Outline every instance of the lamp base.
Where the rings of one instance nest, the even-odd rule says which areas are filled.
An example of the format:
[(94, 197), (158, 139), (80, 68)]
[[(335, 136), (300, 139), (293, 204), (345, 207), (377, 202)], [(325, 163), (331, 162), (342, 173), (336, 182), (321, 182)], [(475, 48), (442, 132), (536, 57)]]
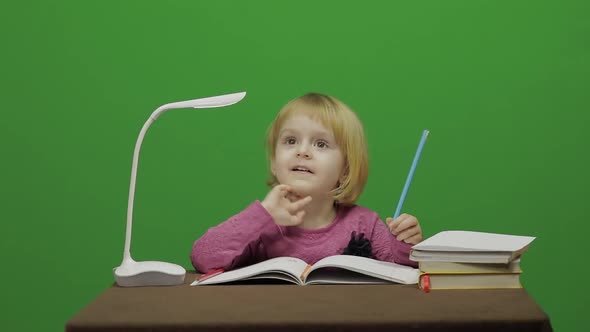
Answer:
[(150, 261), (136, 262), (132, 260), (126, 260), (118, 267), (113, 269), (116, 283), (120, 286), (125, 287), (152, 286), (165, 286), (178, 285), (183, 283), (187, 271), (182, 267), (178, 265), (165, 262), (155, 261)]

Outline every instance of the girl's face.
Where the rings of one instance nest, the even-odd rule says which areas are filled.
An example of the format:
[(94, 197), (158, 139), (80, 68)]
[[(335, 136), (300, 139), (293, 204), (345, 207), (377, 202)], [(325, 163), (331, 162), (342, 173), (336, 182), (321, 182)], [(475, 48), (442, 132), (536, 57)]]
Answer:
[(340, 149), (331, 130), (303, 114), (295, 114), (285, 121), (279, 133), (279, 137), (275, 150), (275, 156), (271, 163), (272, 172), (280, 184), (290, 185), (299, 196), (313, 196), (317, 197), (326, 196), (332, 190), (336, 188), (345, 164), (343, 153)]

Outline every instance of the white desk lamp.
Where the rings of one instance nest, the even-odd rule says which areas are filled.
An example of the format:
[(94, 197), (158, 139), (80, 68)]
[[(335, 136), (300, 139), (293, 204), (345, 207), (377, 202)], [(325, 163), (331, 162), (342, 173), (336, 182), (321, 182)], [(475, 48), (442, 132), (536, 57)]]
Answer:
[(135, 146), (133, 160), (128, 205), (127, 216), (126, 235), (123, 261), (119, 267), (114, 268), (114, 272), (116, 283), (120, 286), (130, 287), (137, 286), (156, 286), (177, 285), (183, 283), (186, 272), (184, 268), (178, 265), (170, 263), (158, 261), (147, 261), (137, 262), (132, 259), (130, 252), (130, 247), (132, 227), (132, 219), (138, 159), (142, 141), (150, 125), (163, 113), (169, 110), (184, 108), (212, 108), (228, 106), (237, 103), (245, 97), (246, 92), (236, 93), (172, 103), (162, 105), (153, 112), (142, 128)]

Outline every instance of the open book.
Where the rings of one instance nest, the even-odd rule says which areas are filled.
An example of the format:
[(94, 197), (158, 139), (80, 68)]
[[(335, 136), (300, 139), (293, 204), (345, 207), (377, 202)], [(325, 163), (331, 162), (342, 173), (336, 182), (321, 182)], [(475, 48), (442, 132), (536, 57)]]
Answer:
[(301, 259), (290, 257), (280, 257), (271, 259), (245, 267), (211, 276), (203, 275), (190, 285), (207, 285), (257, 279), (276, 279), (301, 285), (318, 284), (365, 284), (386, 283), (417, 284), (419, 275), (418, 269), (394, 263), (380, 261), (363, 257), (347, 255), (334, 255), (320, 260), (313, 265), (309, 265)]
[(410, 259), (419, 262), (428, 261), (451, 262), (480, 263), (501, 263), (506, 264), (512, 261), (526, 251), (531, 242), (536, 238), (533, 237), (469, 231), (443, 231), (413, 246), (410, 255)]

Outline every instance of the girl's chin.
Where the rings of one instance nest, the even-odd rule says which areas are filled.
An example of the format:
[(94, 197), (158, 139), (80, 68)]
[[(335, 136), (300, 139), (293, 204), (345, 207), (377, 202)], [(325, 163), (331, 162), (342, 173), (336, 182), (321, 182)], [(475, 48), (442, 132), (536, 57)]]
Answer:
[(299, 186), (295, 184), (296, 185), (290, 185), (294, 194), (295, 194), (298, 196), (303, 197), (311, 195), (313, 195), (313, 191), (310, 191), (309, 188), (304, 187), (306, 186)]
[(330, 196), (329, 192), (324, 191), (317, 189), (319, 188), (310, 188), (310, 186), (303, 184), (291, 183), (287, 183), (292, 189), (295, 195), (296, 195), (301, 198), (308, 196), (317, 197), (328, 197)]

